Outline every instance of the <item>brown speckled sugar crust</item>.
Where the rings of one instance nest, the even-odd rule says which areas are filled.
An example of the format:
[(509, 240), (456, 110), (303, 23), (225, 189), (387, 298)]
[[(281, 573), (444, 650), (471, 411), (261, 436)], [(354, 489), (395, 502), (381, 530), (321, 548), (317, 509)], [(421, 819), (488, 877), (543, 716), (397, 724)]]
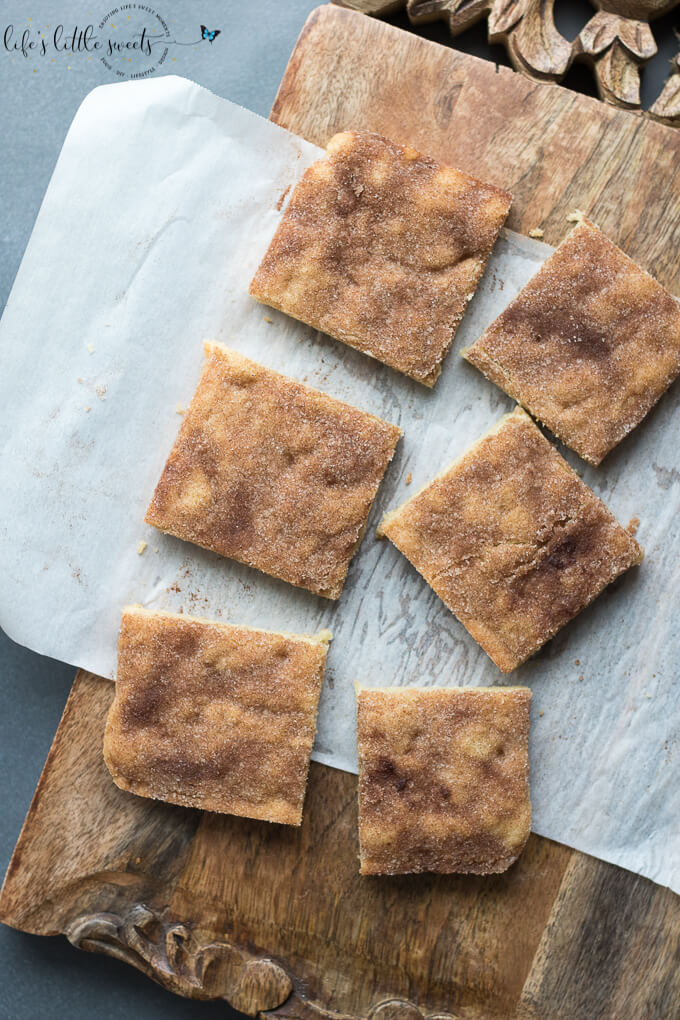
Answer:
[(326, 597), (339, 597), (351, 559), (363, 535), (371, 505), (401, 433), (397, 427), (270, 370), (221, 345), (206, 342), (206, 365), (144, 520), (169, 534), (192, 542)]
[(595, 465), (643, 419), (680, 372), (680, 305), (660, 284), (638, 266), (592, 224), (586, 221), (578, 225), (502, 314), (463, 355), (585, 459)]
[(586, 606), (615, 578), (642, 559), (644, 552), (632, 536), (616, 520), (602, 501), (585, 485), (522, 409), (518, 407), (420, 492), (384, 518), (379, 528), (404, 554), (504, 673), (516, 668)]
[(312, 165), (297, 185), (274, 238), (252, 282), (249, 292), (256, 298), (430, 386), (434, 384), (468, 302), (473, 295), (510, 207), (511, 195), (375, 134), (347, 132), (336, 135), (327, 144), (328, 158)]
[(429, 871), (485, 874), (503, 872), (518, 858), (529, 836), (531, 820), (528, 749), (530, 690), (523, 687), (357, 690), (360, 866), (362, 874), (396, 874)]
[(124, 610), (119, 640), (116, 694), (107, 721), (104, 742), (104, 759), (117, 786), (135, 794), (191, 807), (295, 825), (300, 823), (327, 649), (326, 639), (275, 633), (131, 607)]

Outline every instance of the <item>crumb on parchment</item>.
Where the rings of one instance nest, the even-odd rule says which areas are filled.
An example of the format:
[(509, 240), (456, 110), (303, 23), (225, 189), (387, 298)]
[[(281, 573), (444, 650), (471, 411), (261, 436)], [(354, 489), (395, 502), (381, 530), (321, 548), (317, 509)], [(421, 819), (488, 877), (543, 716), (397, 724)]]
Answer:
[(138, 555), (142, 555), (147, 547), (147, 542), (143, 540), (140, 540), (140, 541), (137, 548), (137, 553)]
[(95, 352), (95, 348), (94, 348), (93, 344), (89, 343), (86, 345), (89, 353), (92, 354)]
[(407, 486), (411, 484), (412, 480), (412, 473), (410, 472), (406, 475), (405, 483)]
[(529, 237), (536, 239), (541, 239), (544, 237), (544, 233), (542, 229), (538, 228), (534, 228), (528, 231)]
[(91, 411), (91, 407), (90, 405), (86, 405), (84, 410), (88, 413)]
[(185, 409), (181, 404), (177, 404), (176, 409), (176, 413), (180, 415), (184, 415), (185, 413)]
[(95, 387), (95, 391), (100, 400), (105, 400), (106, 398), (107, 386), (104, 384), (100, 384)]
[(270, 318), (271, 317), (265, 315), (264, 317), (264, 321), (270, 324), (274, 321)]

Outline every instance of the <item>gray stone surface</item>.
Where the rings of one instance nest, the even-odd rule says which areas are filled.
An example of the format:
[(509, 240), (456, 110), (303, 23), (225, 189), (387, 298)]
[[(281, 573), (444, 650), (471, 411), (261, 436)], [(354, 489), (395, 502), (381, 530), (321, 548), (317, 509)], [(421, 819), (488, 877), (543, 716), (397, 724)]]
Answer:
[[(0, 8), (0, 93), (2, 222), (0, 228), (0, 307), (4, 305), (72, 116), (88, 91), (115, 78), (94, 56), (48, 52), (44, 57), (7, 52), (1, 45), (5, 26), (15, 24), (15, 39), (22, 28), (37, 26), (49, 38), (60, 21), (67, 31), (100, 21), (117, 0), (32, 0), (30, 6), (11, 0)], [(126, 965), (73, 949), (62, 937), (46, 939), (25, 935), (0, 926), (0, 1017), (19, 1020), (104, 1017), (122, 1018), (236, 1017), (223, 1003), (191, 1003), (169, 994)], [(296, 38), (308, 12), (316, 5), (312, 0), (260, 0), (231, 6), (222, 0), (202, 0), (198, 6), (185, 0), (144, 0), (164, 17), (177, 41), (198, 39), (201, 22), (222, 32), (212, 45), (170, 47), (166, 69), (193, 79), (213, 91), (266, 116)], [(74, 669), (18, 647), (0, 631), (0, 780), (3, 793), (0, 832), (0, 873), (6, 868), (71, 685)], [(660, 52), (649, 69), (642, 93), (647, 103), (658, 93), (676, 44), (671, 32), (678, 19), (670, 15), (659, 23)], [(557, 6), (559, 28), (573, 37), (593, 9), (581, 1)], [(456, 41), (459, 48), (506, 63), (502, 49), (489, 50), (482, 26)], [(569, 85), (591, 91), (589, 71), (575, 69)], [(435, 24), (423, 32), (431, 38), (450, 43), (445, 26)], [(30, 600), (30, 578), (26, 579), (26, 598)], [(404, 16), (392, 19), (405, 26)]]

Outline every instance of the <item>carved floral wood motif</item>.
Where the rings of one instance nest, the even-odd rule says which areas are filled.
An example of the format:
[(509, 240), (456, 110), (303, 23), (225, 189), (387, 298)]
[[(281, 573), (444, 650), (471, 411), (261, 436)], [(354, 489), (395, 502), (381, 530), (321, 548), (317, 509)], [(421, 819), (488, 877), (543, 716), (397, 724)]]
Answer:
[[(569, 41), (557, 30), (554, 19), (555, 0), (383, 0), (335, 0), (337, 4), (375, 15), (386, 15), (405, 8), (412, 24), (416, 26), (438, 20), (447, 21), (452, 36), (457, 36), (484, 18), (488, 19), (488, 35), (490, 43), (504, 45), (515, 69), (533, 79), (545, 82), (560, 82), (575, 61), (588, 63), (593, 69), (600, 97), (608, 103), (640, 111), (640, 69), (658, 50), (649, 22), (676, 7), (680, 0), (591, 0), (597, 11), (573, 41)], [(670, 76), (658, 98), (646, 113), (649, 117), (680, 128), (680, 52), (672, 62)]]

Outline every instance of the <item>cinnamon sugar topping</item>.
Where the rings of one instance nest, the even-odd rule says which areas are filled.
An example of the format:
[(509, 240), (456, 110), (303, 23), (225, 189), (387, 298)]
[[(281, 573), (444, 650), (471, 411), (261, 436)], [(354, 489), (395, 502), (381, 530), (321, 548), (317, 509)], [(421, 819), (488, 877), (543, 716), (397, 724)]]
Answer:
[(359, 545), (372, 503), (401, 433), (398, 427), (268, 369), (219, 344), (206, 343), (206, 365), (145, 517), (148, 524), (331, 599), (340, 595), (351, 558)]
[(510, 672), (533, 653), (588, 604), (615, 578), (644, 557), (639, 544), (574, 472), (526, 414), (519, 407), (421, 491), (383, 519), (380, 529), (406, 556), (502, 671)]
[(116, 693), (107, 722), (104, 741), (104, 759), (117, 786), (134, 794), (184, 805), (299, 826), (315, 729), (317, 709), (327, 651), (327, 635), (316, 638), (276, 633), (132, 607), (124, 610), (120, 635)]
[(485, 874), (505, 871), (518, 857), (529, 836), (531, 816), (528, 751), (530, 690), (522, 687), (495, 688), (359, 689), (356, 697), (359, 758), (359, 825), (361, 872), (365, 874), (395, 874), (429, 871)]
[(251, 284), (250, 293), (258, 299), (356, 348), (429, 386), (433, 386), (469, 299), (473, 294), (509, 210), (511, 195), (374, 134), (347, 132), (333, 136), (327, 146), (328, 158), (311, 165), (295, 189), (279, 227)]
[(463, 355), (585, 459), (595, 465), (642, 420), (680, 372), (680, 303), (587, 220), (582, 220), (507, 308)]

